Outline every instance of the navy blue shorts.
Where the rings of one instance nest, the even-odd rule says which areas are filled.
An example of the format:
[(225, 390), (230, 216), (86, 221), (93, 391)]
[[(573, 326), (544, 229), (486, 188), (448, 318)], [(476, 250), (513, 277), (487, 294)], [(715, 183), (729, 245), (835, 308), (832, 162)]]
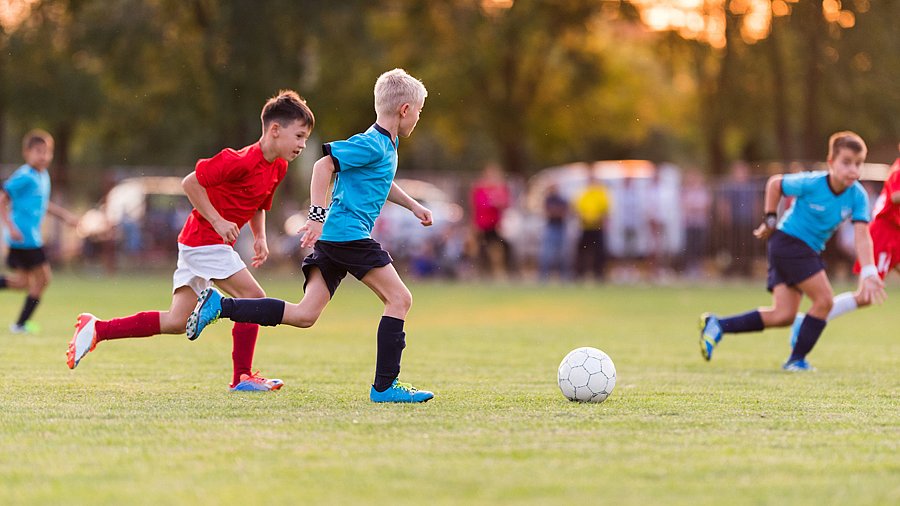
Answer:
[(31, 270), (42, 265), (48, 261), (42, 247), (34, 248), (14, 248), (10, 247), (7, 258), (7, 265), (10, 269), (17, 270)]
[(825, 269), (825, 263), (820, 254), (801, 240), (777, 229), (768, 240), (767, 248), (768, 268), (767, 288), (771, 293), (776, 285), (784, 283), (792, 287)]
[(310, 277), (310, 271), (314, 266), (321, 272), (332, 297), (342, 280), (348, 272), (360, 280), (372, 269), (385, 266), (392, 263), (392, 257), (384, 250), (378, 242), (371, 238), (344, 242), (317, 241), (312, 252), (302, 261), (302, 270), (306, 279), (304, 283), (304, 292)]

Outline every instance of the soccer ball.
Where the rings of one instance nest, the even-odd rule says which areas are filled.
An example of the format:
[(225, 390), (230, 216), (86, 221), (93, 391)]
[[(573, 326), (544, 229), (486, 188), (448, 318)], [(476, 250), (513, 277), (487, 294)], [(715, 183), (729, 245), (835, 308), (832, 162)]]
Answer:
[(563, 395), (571, 401), (600, 403), (607, 399), (614, 389), (616, 382), (616, 370), (613, 362), (609, 356), (601, 350), (590, 347), (580, 347), (567, 354), (560, 364), (558, 370), (558, 385)]

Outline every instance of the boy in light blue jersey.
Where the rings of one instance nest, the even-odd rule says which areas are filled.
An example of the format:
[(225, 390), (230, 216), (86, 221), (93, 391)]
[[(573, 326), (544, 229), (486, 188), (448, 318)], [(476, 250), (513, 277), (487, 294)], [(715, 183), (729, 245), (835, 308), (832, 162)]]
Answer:
[[(707, 361), (724, 334), (759, 331), (769, 327), (791, 326), (804, 293), (812, 300), (812, 305), (801, 324), (797, 341), (783, 369), (790, 371), (805, 371), (814, 370), (805, 359), (824, 329), (833, 301), (833, 294), (821, 255), (827, 241), (842, 222), (849, 219), (853, 221), (857, 256), (862, 267), (859, 280), (859, 294), (865, 301), (882, 302), (886, 296), (883, 283), (874, 264), (872, 240), (868, 232), (869, 208), (867, 195), (858, 180), (867, 150), (864, 142), (856, 133), (844, 131), (833, 134), (829, 140), (828, 171), (773, 176), (767, 181), (765, 197), (765, 220), (753, 234), (760, 239), (768, 239), (767, 249), (769, 265), (767, 287), (773, 295), (773, 305), (722, 319), (708, 312), (700, 316), (700, 346), (702, 355)], [(794, 197), (794, 202), (779, 223), (776, 211), (782, 195)]]
[[(348, 272), (372, 289), (384, 303), (385, 309), (378, 328), (375, 378), (370, 390), (370, 399), (374, 402), (424, 402), (433, 398), (434, 394), (398, 380), (402, 351), (405, 347), (404, 322), (412, 302), (412, 296), (392, 265), (392, 259), (370, 235), (375, 221), (387, 200), (409, 209), (426, 226), (432, 225), (432, 213), (407, 194), (393, 181), (397, 168), (397, 152), (399, 137), (408, 137), (416, 126), (427, 95), (424, 85), (401, 69), (395, 69), (380, 75), (374, 87), (376, 122), (369, 129), (346, 140), (323, 145), (324, 156), (314, 166), (311, 184), (309, 219), (300, 231), (305, 233), (300, 246), (315, 248), (302, 264), (305, 280), (303, 298), (297, 305), (273, 298), (253, 299), (224, 298), (214, 289), (205, 289), (188, 321), (187, 336), (194, 340), (206, 326), (220, 318), (269, 326), (283, 324), (307, 329), (315, 323)], [(329, 208), (327, 202), (327, 190), (333, 175), (336, 179)]]
[(51, 184), (48, 169), (53, 157), (53, 137), (43, 130), (32, 130), (23, 138), (23, 156), (25, 163), (4, 182), (0, 194), (0, 221), (4, 229), (4, 239), (10, 247), (6, 263), (11, 270), (10, 276), (0, 276), (0, 289), (22, 289), (28, 292), (18, 320), (10, 325), (10, 331), (17, 334), (31, 331), (33, 325), (27, 325), (51, 279), (51, 269), (43, 249), (41, 226), (44, 217), (48, 212), (73, 226), (77, 224), (77, 219), (73, 214), (50, 201)]

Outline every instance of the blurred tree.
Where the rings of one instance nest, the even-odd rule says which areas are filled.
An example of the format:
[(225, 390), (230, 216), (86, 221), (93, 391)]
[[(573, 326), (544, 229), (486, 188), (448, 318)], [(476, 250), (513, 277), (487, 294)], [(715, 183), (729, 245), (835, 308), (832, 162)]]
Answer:
[(33, 4), (30, 15), (10, 35), (7, 45), (7, 66), (15, 71), (6, 88), (8, 97), (7, 110), (23, 131), (38, 126), (45, 127), (54, 135), (56, 147), (53, 167), (55, 183), (64, 188), (70, 184), (70, 150), (76, 130), (82, 122), (95, 116), (102, 99), (98, 69), (92, 65), (90, 56), (83, 51), (84, 40), (92, 23), (101, 21), (89, 18), (84, 2), (65, 0), (44, 0)]

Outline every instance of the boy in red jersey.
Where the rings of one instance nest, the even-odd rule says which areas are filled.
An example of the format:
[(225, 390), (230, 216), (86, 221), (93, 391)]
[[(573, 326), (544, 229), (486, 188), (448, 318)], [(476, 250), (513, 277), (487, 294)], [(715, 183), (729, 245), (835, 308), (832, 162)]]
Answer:
[[(874, 205), (873, 218), (869, 226), (869, 232), (872, 238), (875, 263), (874, 267), (883, 281), (888, 273), (900, 265), (900, 156), (892, 164), (882, 190)], [(871, 304), (871, 300), (866, 299), (858, 292), (844, 292), (834, 297), (833, 306), (827, 317), (827, 321)], [(798, 314), (792, 327), (790, 341), (792, 346), (796, 342), (800, 324), (805, 314)], [(858, 274), (862, 271), (858, 260), (854, 267), (854, 272)]]
[[(101, 341), (132, 337), (147, 337), (159, 334), (183, 334), (199, 293), (213, 283), (236, 297), (258, 298), (266, 295), (233, 248), (242, 226), (248, 222), (255, 239), (252, 266), (257, 268), (267, 260), (268, 252), (265, 229), (265, 214), (271, 208), (274, 191), (286, 174), (288, 163), (299, 156), (314, 126), (314, 116), (302, 98), (294, 91), (281, 91), (278, 95), (268, 100), (261, 112), (263, 134), (259, 141), (240, 150), (224, 149), (212, 158), (199, 160), (194, 171), (183, 179), (183, 188), (194, 207), (178, 238), (178, 263), (173, 278), (173, 295), (170, 309), (166, 311), (149, 311), (110, 320), (100, 320), (88, 313), (80, 314), (66, 355), (68, 367), (73, 369)], [(236, 323), (233, 328), (233, 376), (230, 389), (260, 391), (276, 390), (284, 384), (279, 380), (262, 378), (251, 372), (252, 360), (259, 328), (256, 324)]]

